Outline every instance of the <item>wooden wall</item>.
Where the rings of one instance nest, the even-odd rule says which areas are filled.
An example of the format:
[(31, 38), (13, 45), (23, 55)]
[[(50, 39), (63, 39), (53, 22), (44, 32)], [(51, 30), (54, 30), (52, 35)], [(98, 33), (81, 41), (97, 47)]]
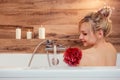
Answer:
[[(111, 19), (113, 22), (113, 32), (111, 36), (110, 36), (108, 40), (113, 43), (118, 51), (119, 53), (120, 51), (120, 27), (119, 29), (120, 21), (120, 9), (119, 4), (120, 6), (120, 1), (118, 0), (0, 0), (0, 52), (12, 52), (10, 53), (16, 52), (31, 53), (36, 45), (42, 40), (39, 40), (38, 37), (38, 28), (42, 25), (45, 27), (46, 31), (46, 39), (54, 39), (58, 40), (58, 43), (61, 42), (61, 44), (66, 44), (66, 46), (80, 46), (78, 42), (79, 42), (78, 37), (78, 23), (83, 16), (92, 11), (95, 11), (102, 7), (106, 4), (114, 8), (113, 13)], [(22, 40), (16, 40), (15, 37), (15, 30), (18, 26), (22, 27)], [(26, 32), (29, 28), (33, 30), (33, 39), (31, 40), (26, 40)]]

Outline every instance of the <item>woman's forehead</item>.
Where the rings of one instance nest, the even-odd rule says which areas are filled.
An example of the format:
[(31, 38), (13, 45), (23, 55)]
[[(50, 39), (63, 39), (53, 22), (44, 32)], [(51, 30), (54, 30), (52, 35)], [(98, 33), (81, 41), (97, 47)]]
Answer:
[(88, 22), (85, 22), (81, 24), (80, 31), (87, 31), (92, 29), (91, 26), (92, 25)]

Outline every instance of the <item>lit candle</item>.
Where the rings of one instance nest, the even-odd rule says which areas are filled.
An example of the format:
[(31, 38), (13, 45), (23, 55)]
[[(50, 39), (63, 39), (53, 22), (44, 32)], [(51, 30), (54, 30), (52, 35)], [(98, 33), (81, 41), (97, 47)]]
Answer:
[(29, 29), (27, 32), (27, 39), (32, 39), (32, 33)]
[(20, 28), (16, 28), (16, 39), (21, 39), (21, 29)]
[(45, 39), (45, 28), (41, 26), (39, 29), (39, 39)]

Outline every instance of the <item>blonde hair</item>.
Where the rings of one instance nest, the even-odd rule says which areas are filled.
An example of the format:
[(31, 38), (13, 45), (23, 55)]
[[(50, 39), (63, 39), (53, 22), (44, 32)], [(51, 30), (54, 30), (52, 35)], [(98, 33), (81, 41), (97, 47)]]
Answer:
[(112, 10), (110, 7), (105, 7), (101, 9), (96, 12), (93, 12), (85, 16), (79, 23), (79, 28), (80, 28), (82, 23), (86, 22), (90, 22), (93, 30), (93, 32), (95, 32), (101, 29), (103, 30), (104, 37), (106, 37), (111, 33), (112, 27), (112, 23), (110, 19), (111, 14)]

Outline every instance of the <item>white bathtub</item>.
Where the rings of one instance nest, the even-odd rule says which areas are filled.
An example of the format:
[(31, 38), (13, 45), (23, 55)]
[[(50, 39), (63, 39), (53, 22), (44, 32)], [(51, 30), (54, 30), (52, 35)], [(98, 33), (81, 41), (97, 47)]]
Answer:
[[(6, 53), (8, 54), (0, 54), (0, 67), (27, 67), (31, 57), (31, 54), (20, 54), (18, 53), (14, 54), (10, 54)], [(36, 54), (33, 58), (31, 65), (31, 67), (49, 67), (48, 58), (47, 60), (47, 55), (45, 54)], [(59, 60), (59, 64), (56, 66), (67, 66), (63, 61), (63, 55), (62, 54), (58, 54), (57, 57)], [(49, 56), (50, 60), (50, 64), (52, 62), (52, 58), (55, 56), (51, 54)], [(52, 63), (51, 66), (53, 66)]]
[[(51, 65), (53, 66), (49, 67), (47, 59), (47, 55), (45, 54), (39, 54), (35, 55), (31, 65), (31, 67), (27, 67), (31, 56), (31, 54), (0, 54), (0, 80), (120, 80), (120, 66), (119, 68), (120, 61), (119, 63), (120, 59), (119, 57), (117, 61), (117, 66), (115, 67), (83, 67), (69, 67), (64, 63), (62, 58), (63, 56), (62, 54), (58, 54), (57, 56), (59, 59), (59, 65), (55, 66)], [(53, 55), (50, 55), (50, 60), (52, 59)], [(118, 55), (119, 56), (120, 58), (120, 55)]]

